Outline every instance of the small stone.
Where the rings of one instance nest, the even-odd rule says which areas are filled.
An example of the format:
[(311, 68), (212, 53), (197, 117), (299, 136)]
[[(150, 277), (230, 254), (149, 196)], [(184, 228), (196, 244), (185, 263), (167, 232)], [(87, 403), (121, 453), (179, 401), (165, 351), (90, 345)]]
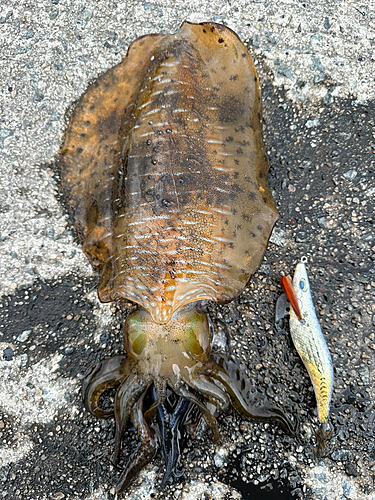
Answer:
[(295, 241), (298, 243), (302, 243), (307, 241), (307, 236), (305, 231), (301, 231), (297, 233), (295, 237)]
[(358, 369), (358, 372), (362, 381), (364, 385), (369, 385), (370, 383), (370, 377), (369, 368), (366, 366), (365, 366)]
[(349, 170), (343, 174), (345, 178), (351, 181), (356, 177), (358, 172), (356, 170), (352, 169), (353, 170)]
[(3, 351), (3, 359), (6, 361), (10, 361), (12, 360), (14, 356), (14, 352), (12, 348), (10, 347), (6, 347)]
[(214, 460), (213, 458), (216, 467), (219, 468), (223, 467), (224, 464), (227, 456), (228, 451), (224, 449), (220, 449), (214, 456)]
[(272, 45), (276, 45), (279, 40), (279, 36), (275, 35), (272, 32), (267, 34), (267, 39)]
[(29, 336), (32, 332), (32, 330), (25, 330), (17, 337), (17, 341), (21, 342), (25, 342), (28, 338)]
[(4, 140), (9, 137), (13, 135), (13, 131), (12, 130), (4, 129), (0, 129), (0, 148), (1, 150), (4, 146)]
[(108, 332), (104, 331), (106, 332), (102, 332), (100, 336), (100, 340), (101, 344), (107, 344), (109, 341), (109, 337), (110, 339)]
[(327, 106), (328, 106), (334, 102), (334, 98), (332, 94), (334, 89), (332, 88), (330, 89), (329, 89), (323, 99), (323, 103)]
[(352, 458), (352, 454), (349, 450), (345, 449), (336, 449), (331, 455), (332, 460), (337, 461), (341, 461), (341, 462), (345, 461), (353, 459)]
[(32, 30), (28, 30), (23, 37), (25, 39), (29, 39), (33, 37), (34, 36), (34, 32)]
[(329, 23), (329, 19), (327, 16), (324, 21), (324, 28), (328, 30), (331, 26), (330, 21)]
[[(352, 134), (350, 133), (344, 132), (340, 132), (338, 135), (345, 141), (349, 140), (352, 136)], [(357, 164), (356, 160), (354, 160), (353, 166), (356, 166)], [(350, 165), (353, 163), (349, 162), (349, 166)]]
[(316, 473), (314, 474), (316, 479), (321, 482), (324, 483), (328, 483), (329, 479), (326, 473), (324, 471), (322, 472)]
[(318, 127), (320, 124), (320, 120), (318, 119), (314, 119), (316, 120), (307, 120), (306, 124), (305, 125), (307, 129)]
[(46, 236), (50, 238), (54, 238), (53, 237), (55, 234), (55, 230), (53, 226), (49, 226), (46, 230)]
[(375, 444), (371, 442), (369, 443), (368, 444), (367, 449), (369, 457), (373, 460), (375, 460)]
[(350, 498), (351, 492), (353, 487), (351, 483), (344, 477), (342, 481), (342, 486), (344, 498)]
[(24, 367), (27, 365), (28, 357), (28, 356), (26, 353), (21, 355), (21, 366)]
[(285, 247), (286, 245), (286, 234), (284, 230), (277, 228), (275, 228), (272, 233), (270, 238), (270, 242), (276, 245), (281, 247)]
[(13, 11), (8, 11), (8, 14), (7, 12), (6, 16), (0, 18), (0, 24), (4, 24), (13, 14)]
[(318, 217), (318, 223), (320, 227), (324, 228), (328, 228), (327, 221), (328, 220), (324, 217), (320, 217), (319, 219)]
[(259, 37), (258, 35), (254, 35), (252, 38), (252, 44), (253, 46), (258, 48), (260, 47), (259, 42)]
[(287, 78), (292, 78), (293, 74), (291, 70), (285, 65), (281, 64), (278, 70), (278, 74)]
[(319, 73), (319, 74), (314, 76), (314, 83), (317, 84), (325, 81), (325, 75), (323, 73)]
[(319, 57), (313, 57), (311, 58), (312, 62), (311, 68), (313, 71), (317, 71), (324, 74), (325, 68), (321, 62)]
[(352, 463), (348, 463), (345, 468), (347, 475), (354, 477), (358, 477), (359, 475), (359, 473), (355, 467)]
[(37, 91), (34, 96), (34, 101), (36, 102), (40, 102), (44, 99), (44, 95), (39, 91)]

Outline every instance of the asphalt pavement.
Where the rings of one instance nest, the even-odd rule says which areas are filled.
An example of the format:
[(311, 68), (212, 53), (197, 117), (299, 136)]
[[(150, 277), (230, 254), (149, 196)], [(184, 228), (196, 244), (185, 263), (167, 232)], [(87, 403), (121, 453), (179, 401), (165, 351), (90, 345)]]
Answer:
[[(111, 464), (114, 429), (113, 420), (97, 420), (85, 411), (81, 398), (81, 382), (90, 364), (121, 351), (123, 312), (118, 304), (99, 304), (96, 293), (98, 278), (88, 263), (75, 236), (61, 192), (58, 155), (67, 121), (76, 101), (92, 81), (123, 58), (131, 41), (147, 33), (174, 33), (185, 19), (194, 22), (212, 21), (225, 24), (238, 33), (251, 52), (261, 83), (264, 112), (264, 136), (271, 167), (269, 181), (280, 215), (262, 265), (244, 292), (233, 302), (224, 306), (208, 304), (219, 348), (228, 330), (231, 352), (271, 401), (281, 404), (302, 422), (298, 437), (287, 436), (276, 424), (245, 421), (232, 409), (218, 417), (223, 441), (215, 445), (208, 435), (187, 442), (183, 455), (184, 477), (159, 491), (164, 468), (160, 455), (151, 463), (121, 498), (128, 499), (237, 499), (375, 500), (375, 450), (374, 419), (375, 238), (374, 223), (375, 171), (375, 3), (339, 0), (324, 3), (317, 0), (137, 1), (1, 1), (0, 6), (0, 385), (0, 498), (29, 500), (66, 499), (108, 500), (117, 498), (114, 487), (122, 469)], [(308, 375), (291, 342), (287, 324), (274, 325), (275, 302), (282, 291), (279, 282), (280, 273), (291, 274), (300, 258), (305, 255), (317, 314), (332, 355), (335, 379), (332, 402), (333, 435), (326, 458), (316, 461), (313, 450), (316, 421), (315, 401)], [(124, 439), (124, 451), (135, 447), (135, 433), (129, 428)]]

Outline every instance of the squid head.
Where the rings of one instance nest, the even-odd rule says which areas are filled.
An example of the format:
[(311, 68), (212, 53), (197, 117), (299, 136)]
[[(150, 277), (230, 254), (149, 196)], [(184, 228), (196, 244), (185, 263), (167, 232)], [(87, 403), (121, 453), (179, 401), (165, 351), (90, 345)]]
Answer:
[[(117, 464), (120, 456), (122, 435), (130, 417), (141, 441), (141, 447), (132, 455), (120, 481), (119, 492), (161, 447), (165, 456), (169, 477), (178, 461), (179, 447), (177, 442), (169, 444), (164, 441), (176, 430), (177, 421), (182, 433), (185, 412), (194, 404), (198, 408), (201, 417), (212, 431), (214, 440), (219, 440), (219, 429), (215, 416), (220, 410), (224, 410), (231, 404), (243, 417), (261, 420), (276, 420), (290, 435), (297, 431), (298, 422), (293, 423), (283, 410), (269, 404), (257, 388), (235, 362), (222, 355), (211, 352), (209, 320), (206, 313), (199, 309), (196, 303), (190, 303), (177, 310), (167, 324), (156, 324), (146, 309), (140, 308), (128, 315), (124, 328), (124, 345), (127, 355), (109, 358), (96, 365), (86, 376), (83, 386), (84, 401), (89, 411), (98, 417), (106, 418), (115, 415), (116, 431), (114, 460)], [(173, 391), (180, 400), (177, 413), (169, 415), (164, 406), (156, 418), (157, 410), (165, 403), (168, 391)], [(102, 408), (99, 399), (107, 389), (117, 387), (113, 409)], [(159, 421), (159, 429), (165, 428), (163, 418), (171, 421), (170, 432), (158, 431), (155, 435), (155, 421)], [(153, 397), (145, 404), (144, 399), (151, 385)], [(168, 456), (167, 449), (171, 450)]]

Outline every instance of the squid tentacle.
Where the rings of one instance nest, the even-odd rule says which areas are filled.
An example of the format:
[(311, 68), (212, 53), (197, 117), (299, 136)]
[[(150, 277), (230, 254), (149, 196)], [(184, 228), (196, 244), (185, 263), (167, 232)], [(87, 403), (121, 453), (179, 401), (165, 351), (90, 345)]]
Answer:
[(230, 396), (232, 404), (239, 413), (247, 417), (260, 420), (274, 420), (278, 421), (284, 430), (289, 434), (293, 435), (297, 432), (299, 425), (298, 419), (293, 423), (283, 410), (273, 406), (266, 402), (260, 405), (257, 397), (251, 394), (253, 390), (256, 389), (249, 379), (243, 376), (239, 367), (236, 363), (219, 355), (214, 355), (214, 361), (205, 368), (205, 374), (211, 378), (216, 385), (220, 384)]
[[(170, 414), (167, 409), (165, 403), (161, 403), (157, 408), (156, 414), (160, 437), (161, 447), (161, 451), (166, 464), (168, 459), (168, 455), (167, 446), (169, 437), (168, 436), (168, 428), (170, 420)], [(156, 390), (154, 384), (151, 387), (151, 395), (154, 402), (157, 400), (157, 395)], [(183, 398), (178, 398), (181, 400)]]
[(108, 389), (112, 389), (125, 380), (129, 374), (130, 368), (126, 355), (118, 355), (104, 360), (92, 367), (83, 380), (82, 391), (82, 395), (86, 409), (92, 414), (99, 418), (108, 418), (114, 415), (114, 408), (104, 409), (99, 406), (99, 400), (101, 395)]
[(129, 484), (133, 478), (137, 476), (142, 469), (155, 457), (159, 447), (158, 441), (155, 435), (155, 430), (146, 423), (143, 412), (143, 402), (147, 389), (143, 393), (134, 407), (132, 413), (131, 418), (134, 426), (137, 431), (140, 442), (140, 444), (133, 454), (130, 457), (120, 477), (120, 479), (116, 487), (116, 492), (119, 494), (123, 492)]
[[(164, 406), (158, 407), (158, 422), (161, 435), (162, 447), (163, 454), (166, 464), (166, 469), (161, 486), (163, 489), (172, 474), (176, 477), (182, 476), (183, 470), (175, 470), (181, 465), (179, 461), (181, 453), (180, 443), (183, 437), (183, 433), (181, 432), (181, 428), (185, 419), (190, 406), (193, 404), (185, 398), (179, 397), (176, 405), (171, 414), (167, 412)], [(168, 426), (165, 425), (167, 422)]]
[[(183, 397), (197, 405), (201, 412), (203, 418), (206, 423), (211, 429), (213, 433), (213, 439), (215, 443), (220, 440), (219, 428), (218, 423), (216, 419), (209, 411), (204, 404), (187, 389), (184, 385), (181, 385), (173, 388), (174, 392), (179, 396)], [(187, 384), (187, 380), (185, 383)]]
[(154, 390), (153, 393), (156, 398), (150, 407), (145, 413), (145, 419), (150, 423), (156, 413), (158, 407), (163, 404), (166, 399), (167, 395), (167, 385), (165, 381), (157, 379), (153, 381)]
[(121, 443), (122, 435), (130, 415), (133, 407), (139, 398), (143, 391), (146, 391), (152, 381), (140, 379), (137, 373), (133, 372), (118, 389), (115, 398), (114, 409), (116, 426), (115, 441), (115, 448), (113, 460), (116, 465), (118, 463), (121, 449)]
[(225, 392), (225, 388), (220, 387), (208, 376), (203, 372), (199, 373), (194, 373), (189, 381), (189, 385), (194, 389), (204, 396), (205, 400), (212, 404), (216, 409), (224, 410), (229, 406), (230, 402), (230, 398)]

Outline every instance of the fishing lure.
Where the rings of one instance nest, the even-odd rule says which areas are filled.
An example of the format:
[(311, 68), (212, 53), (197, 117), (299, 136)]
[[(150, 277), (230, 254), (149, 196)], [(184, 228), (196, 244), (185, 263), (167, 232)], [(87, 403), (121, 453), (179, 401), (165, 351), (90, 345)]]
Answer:
[(308, 372), (312, 382), (317, 402), (318, 419), (320, 423), (317, 433), (318, 442), (317, 455), (324, 456), (326, 441), (331, 435), (329, 420), (330, 403), (333, 389), (333, 368), (332, 359), (318, 321), (312, 300), (309, 282), (305, 265), (307, 258), (303, 257), (296, 267), (292, 283), (287, 277), (282, 277), (281, 284), (291, 304), (289, 323), (290, 331), (293, 342)]

